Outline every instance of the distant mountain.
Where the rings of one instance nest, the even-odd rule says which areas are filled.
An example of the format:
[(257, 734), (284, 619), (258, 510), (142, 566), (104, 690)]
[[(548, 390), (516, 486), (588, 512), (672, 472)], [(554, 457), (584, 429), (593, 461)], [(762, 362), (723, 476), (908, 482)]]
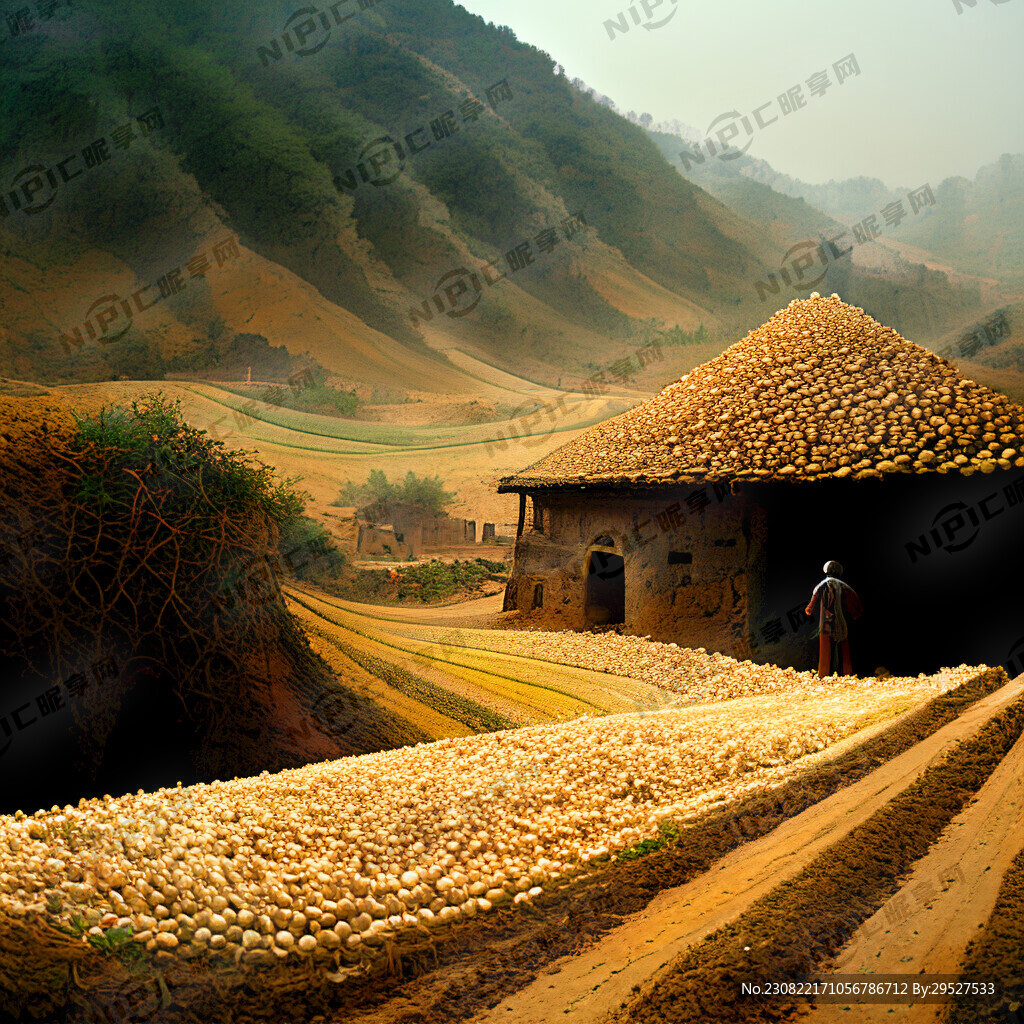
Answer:
[[(655, 322), (692, 331), (701, 323), (733, 335), (762, 321), (770, 311), (753, 286), (816, 222), (814, 213), (789, 206), (769, 234), (744, 195), (733, 195), (734, 210), (676, 172), (643, 129), (571, 86), (550, 57), (447, 0), (377, 0), (375, 4), (288, 9), (270, 2), (191, 0), (155, 7), (118, 0), (99, 0), (88, 7), (68, 7), (5, 45), (0, 145), (0, 372), (22, 379), (84, 379), (146, 375), (147, 366), (215, 364), (241, 334), (310, 354), (336, 375), (408, 390), (469, 391), (473, 378), (455, 352), (545, 382), (627, 353)], [(903, 317), (872, 309), (882, 319), (923, 336), (969, 319), (977, 297), (936, 277), (909, 303), (902, 299), (918, 278), (865, 280), (840, 266), (833, 275), (849, 301), (906, 307)], [(779, 289), (776, 305), (796, 295)]]
[[(929, 252), (967, 274), (996, 279), (1015, 286), (1024, 283), (1024, 155), (1004, 154), (996, 163), (980, 168), (973, 182), (960, 176), (930, 183), (935, 202), (894, 225), (878, 220), (888, 234)], [(758, 220), (758, 210), (765, 203), (763, 191), (749, 186), (748, 182), (766, 186), (778, 194), (802, 200), (840, 224), (852, 226), (892, 204), (905, 201), (908, 193), (926, 183), (891, 189), (878, 179), (862, 176), (815, 185), (776, 171), (767, 161), (745, 154), (723, 159), (709, 154), (702, 135), (683, 123), (672, 122), (672, 131), (653, 135), (666, 158), (677, 165), (683, 175), (748, 217)]]
[[(933, 185), (934, 205), (928, 208), (926, 216), (910, 216), (893, 231), (900, 240), (922, 248), (966, 273), (1019, 285), (1024, 284), (1024, 155), (1003, 154), (997, 162), (980, 168), (973, 181), (963, 177), (951, 177)], [(857, 224), (864, 216), (906, 196), (910, 189), (889, 190), (880, 180), (863, 177), (813, 186), (773, 171), (764, 161), (755, 160), (741, 170), (742, 174), (785, 194), (800, 197), (845, 224)]]
[(936, 190), (936, 205), (930, 219), (908, 223), (902, 238), (935, 254), (968, 272), (1001, 280), (1020, 286), (1024, 285), (1024, 155), (1005, 154), (996, 163), (980, 168), (973, 182), (961, 177), (944, 180)]
[(764, 160), (756, 159), (740, 173), (752, 180), (769, 186), (776, 192), (804, 200), (840, 222), (848, 224), (857, 223), (865, 216), (905, 197), (911, 189), (903, 188), (891, 190), (880, 180), (863, 176), (813, 185), (774, 171)]

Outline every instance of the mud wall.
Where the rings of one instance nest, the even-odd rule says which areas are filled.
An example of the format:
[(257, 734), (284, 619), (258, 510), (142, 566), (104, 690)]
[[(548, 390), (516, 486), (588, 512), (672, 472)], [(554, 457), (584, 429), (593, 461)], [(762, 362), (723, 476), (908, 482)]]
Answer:
[(395, 514), (392, 518), (392, 525), (397, 534), (402, 535), (406, 543), (411, 543), (417, 555), (424, 549), (442, 549), (476, 543), (476, 522), (463, 519), (457, 519), (446, 516), (433, 516), (420, 513), (410, 514)]
[[(761, 558), (765, 517), (761, 510), (741, 495), (709, 491), (707, 506), (689, 505), (692, 489), (639, 495), (568, 492), (542, 496), (534, 500), (533, 527), (517, 540), (505, 607), (531, 613), (532, 620), (553, 628), (582, 629), (601, 621), (587, 600), (588, 576), (600, 575), (603, 589), (613, 588), (621, 575), (625, 629), (631, 633), (742, 656), (748, 653), (748, 597), (752, 565), (755, 572)], [(761, 593), (761, 581), (753, 580), (754, 592)]]
[(344, 508), (329, 506), (320, 510), (324, 525), (339, 548), (350, 558), (355, 558), (358, 552), (359, 528), (355, 508)]
[(475, 543), (475, 521), (469, 521), (462, 519), (453, 519), (445, 517), (436, 517), (422, 519), (423, 543), (424, 548), (443, 548)]
[[(415, 557), (414, 544), (410, 545), (404, 534), (399, 534), (394, 527), (375, 525), (359, 522), (357, 552), (360, 557), (375, 557), (390, 556), (402, 560), (408, 560)], [(399, 540), (400, 535), (403, 539)]]

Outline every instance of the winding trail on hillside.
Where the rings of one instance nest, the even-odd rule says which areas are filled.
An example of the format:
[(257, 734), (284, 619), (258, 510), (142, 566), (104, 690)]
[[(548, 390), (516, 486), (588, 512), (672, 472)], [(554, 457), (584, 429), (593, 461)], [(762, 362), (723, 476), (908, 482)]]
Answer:
[[(555, 962), (538, 979), (473, 1019), (479, 1024), (552, 1024), (556, 1021), (592, 1024), (617, 1010), (636, 989), (655, 983), (660, 971), (686, 949), (739, 916), (757, 900), (796, 874), (827, 848), (853, 830), (910, 785), (955, 746), (977, 733), (984, 724), (1024, 693), (1024, 675), (971, 706), (961, 717), (851, 786), (787, 821), (765, 837), (735, 850), (690, 883), (661, 893), (644, 911), (629, 918), (584, 953)], [(1006, 773), (1020, 772), (1020, 742), (1009, 765), (968, 810), (986, 816), (996, 813), (1009, 785)], [(1007, 866), (1020, 844), (994, 829), (991, 833)], [(835, 1006), (827, 1008), (821, 1021), (837, 1019)], [(952, 914), (960, 894), (953, 894), (948, 910)], [(935, 868), (949, 860), (949, 851), (936, 860)], [(992, 900), (1001, 875), (994, 870)], [(961, 829), (963, 841), (970, 842), (972, 832)]]

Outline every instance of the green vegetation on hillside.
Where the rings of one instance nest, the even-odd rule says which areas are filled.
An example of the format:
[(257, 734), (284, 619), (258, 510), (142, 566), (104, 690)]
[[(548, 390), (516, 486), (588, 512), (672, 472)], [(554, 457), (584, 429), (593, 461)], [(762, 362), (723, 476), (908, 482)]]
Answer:
[[(28, 774), (4, 799), (37, 806), (60, 797), (57, 768), (66, 764), (78, 794), (134, 783), (173, 785), (176, 779), (203, 780), (299, 764), (352, 750), (315, 726), (297, 746), (284, 735), (335, 682), (285, 607), (280, 588), (281, 575), (300, 573), (304, 561), (342, 563), (322, 528), (303, 517), (305, 496), (248, 453), (232, 451), (186, 424), (177, 405), (155, 396), (126, 408), (109, 407), (94, 415), (73, 418), (48, 399), (2, 400), (11, 442), (0, 453), (6, 483), (0, 502), (0, 534), (20, 538), (7, 545), (6, 569), (0, 581), (0, 650), (11, 672), (3, 688), (65, 682), (71, 694), (79, 678), (84, 689), (45, 779)], [(140, 762), (138, 742), (147, 736), (146, 759)]]
[[(388, 0), (335, 25), (306, 57), (283, 51), (280, 61), (257, 54), (285, 31), (286, 13), (266, 0), (195, 0), (154, 7), (118, 0), (100, 0), (62, 15), (69, 31), (37, 34), (7, 48), (0, 92), (0, 139), (11, 174), (30, 163), (50, 166), (104, 137), (110, 158), (57, 189), (44, 219), (16, 213), (0, 221), (0, 239), (9, 258), (0, 273), (18, 299), (17, 314), (0, 346), (0, 370), (22, 379), (87, 380), (212, 371), (230, 334), (220, 302), (231, 304), (218, 263), (204, 280), (183, 269), (211, 240), (235, 233), (243, 245), (316, 288), (324, 298), (429, 360), (443, 362), (410, 317), (449, 273), (493, 264), (506, 280), (483, 289), (472, 321), (437, 316), (433, 324), (458, 335), (471, 327), (474, 345), (507, 370), (576, 372), (588, 359), (609, 357), (639, 332), (633, 295), (619, 306), (606, 287), (609, 269), (643, 287), (637, 270), (679, 298), (680, 313), (696, 304), (731, 333), (750, 328), (773, 310), (755, 301), (753, 284), (819, 222), (815, 210), (750, 182), (730, 181), (732, 211), (677, 172), (664, 142), (573, 85), (550, 56), (448, 0)], [(872, 280), (835, 272), (845, 297), (909, 333), (933, 333), (965, 318), (974, 296), (928, 278), (922, 309), (898, 318), (916, 281)], [(66, 353), (57, 342), (61, 332), (82, 326), (93, 296), (125, 294), (160, 281), (161, 315), (138, 312), (127, 335), (105, 348), (100, 338)], [(85, 263), (100, 270), (81, 294), (52, 303), (58, 285)], [(114, 133), (155, 109), (161, 122), (125, 148), (110, 143)], [(579, 211), (586, 223), (580, 232), (565, 232), (562, 222)], [(509, 256), (528, 245), (532, 260), (514, 268)], [(372, 156), (379, 158), (388, 181), (377, 186)], [(287, 279), (273, 283), (292, 296)]]
[(456, 498), (456, 493), (444, 491), (444, 483), (439, 476), (421, 478), (413, 471), (409, 470), (401, 483), (390, 483), (382, 469), (370, 470), (367, 481), (361, 485), (346, 480), (338, 497), (332, 504), (341, 507), (388, 509), (397, 506), (405, 506), (421, 512), (437, 515)]
[[(159, 106), (165, 125), (94, 171), (88, 188), (59, 190), (55, 199), (65, 245), (49, 247), (41, 236), (9, 235), (14, 251), (49, 275), (62, 273), (69, 257), (99, 248), (149, 282), (188, 260), (222, 219), (255, 252), (286, 267), (371, 326), (428, 354), (396, 288), (388, 299), (369, 280), (383, 272), (413, 295), (429, 295), (442, 274), (465, 263), (467, 249), (482, 265), (581, 210), (588, 226), (582, 235), (536, 255), (514, 284), (555, 311), (552, 322), (515, 329), (526, 310), (518, 301), (508, 308), (512, 324), (495, 317), (501, 295), (479, 312), (486, 344), (509, 366), (518, 358), (543, 362), (558, 343), (562, 365), (571, 366), (587, 346), (559, 338), (558, 316), (593, 332), (596, 344), (627, 340), (635, 325), (587, 280), (588, 238), (598, 238), (619, 249), (634, 266), (680, 296), (725, 297), (757, 266), (753, 255), (727, 234), (690, 185), (673, 172), (640, 129), (574, 89), (546, 55), (446, 0), (391, 0), (334, 28), (330, 44), (309, 57), (261, 63), (256, 48), (280, 36), (285, 24), (280, 9), (265, 3), (202, 0), (156, 9), (116, 0), (99, 0), (87, 14), (89, 29), (72, 43), (53, 36), (13, 48), (0, 92), (10, 161), (60, 160), (70, 140), (91, 139), (147, 109)], [(21, 347), (6, 354), (8, 363), (49, 361), (49, 379), (95, 379), (104, 373), (160, 378), (161, 365), (126, 347), (118, 365), (106, 368), (95, 345), (66, 355), (55, 346), (57, 329), (42, 316)], [(407, 134), (431, 146), (404, 161), (403, 173), (386, 188), (337, 189), (335, 179), (358, 166), (367, 141), (389, 135), (408, 150)], [(194, 283), (169, 301), (204, 345), (211, 320)], [(140, 317), (130, 333), (169, 361), (181, 356)], [(152, 219), (153, 211), (170, 209), (183, 219), (169, 234)], [(506, 80), (512, 98), (487, 104), (488, 88)], [(452, 135), (436, 137), (432, 124), (452, 110)], [(59, 141), (44, 128), (51, 122), (65, 126)], [(463, 114), (474, 97), (483, 108)]]
[(456, 600), (467, 600), (481, 595), (481, 587), (488, 581), (503, 583), (508, 578), (508, 563), (477, 557), (473, 559), (446, 561), (438, 559), (395, 568), (368, 569), (347, 567), (335, 579), (321, 578), (317, 581), (321, 588), (343, 599), (376, 604), (435, 604)]
[(359, 411), (360, 401), (355, 391), (333, 387), (319, 380), (307, 385), (266, 385), (239, 387), (224, 387), (227, 391), (277, 407), (315, 414), (345, 418), (351, 418)]
[(973, 181), (963, 178), (949, 178), (935, 188), (935, 205), (927, 218), (910, 220), (901, 236), (908, 242), (926, 249), (959, 269), (981, 276), (993, 277), (1018, 286), (1024, 282), (1024, 155), (1003, 154), (998, 161), (979, 170)]

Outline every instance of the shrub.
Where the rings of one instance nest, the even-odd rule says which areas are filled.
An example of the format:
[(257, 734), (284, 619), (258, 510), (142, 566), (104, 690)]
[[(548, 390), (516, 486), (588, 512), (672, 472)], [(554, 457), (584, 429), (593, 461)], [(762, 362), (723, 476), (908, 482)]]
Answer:
[(351, 481), (346, 481), (333, 505), (343, 507), (350, 506), (379, 509), (386, 515), (387, 510), (397, 505), (405, 505), (426, 513), (439, 514), (456, 498), (456, 493), (444, 491), (444, 483), (439, 476), (419, 477), (411, 469), (400, 484), (390, 483), (382, 470), (372, 470), (364, 484), (356, 484)]
[(83, 674), (101, 663), (114, 666), (76, 699), (66, 742), (51, 757), (75, 769), (38, 782), (27, 774), (3, 799), (53, 801), (55, 778), (75, 790), (132, 788), (148, 770), (137, 754), (142, 735), (164, 753), (151, 757), (172, 783), (178, 778), (205, 779), (288, 766), (352, 751), (339, 739), (312, 728), (297, 744), (287, 739), (288, 729), (335, 682), (284, 605), (276, 566), (281, 565), (281, 545), (311, 540), (316, 533), (302, 515), (306, 496), (246, 452), (233, 452), (185, 422), (177, 405), (158, 395), (124, 408), (105, 408), (97, 415), (71, 418), (62, 408), (39, 407), (31, 428), (19, 434), (18, 418), (33, 400), (0, 402), (12, 443), (0, 444), (0, 471), (9, 482), (0, 496), (0, 536), (16, 536), (31, 527), (31, 542), (7, 544), (6, 570), (0, 580), (0, 654), (25, 665), (23, 678), (41, 685)]

